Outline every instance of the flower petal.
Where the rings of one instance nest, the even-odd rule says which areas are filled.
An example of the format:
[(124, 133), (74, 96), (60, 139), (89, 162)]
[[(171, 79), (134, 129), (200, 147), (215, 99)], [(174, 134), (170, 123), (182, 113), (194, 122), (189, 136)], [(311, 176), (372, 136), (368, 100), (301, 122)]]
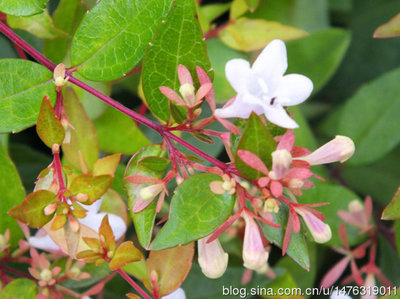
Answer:
[(60, 251), (60, 249), (58, 245), (51, 239), (49, 235), (45, 234), (47, 235), (40, 237), (33, 236), (35, 237), (30, 237), (28, 240), (29, 244), (34, 247), (39, 249), (46, 250)]
[(79, 203), (80, 205), (88, 211), (88, 213), (93, 212), (91, 213), (96, 213), (100, 210), (102, 203), (103, 199), (101, 196), (101, 198), (97, 200), (90, 205), (86, 205)]
[(249, 94), (238, 94), (234, 101), (228, 106), (224, 106), (223, 108), (215, 110), (215, 116), (222, 118), (230, 118), (234, 117), (243, 118), (249, 118), (250, 114), (254, 112), (259, 115), (263, 113), (264, 111), (263, 105), (261, 101), (257, 98)]
[(243, 59), (233, 59), (228, 61), (225, 67), (225, 73), (228, 80), (231, 85), (237, 93), (243, 93), (247, 92), (247, 82), (246, 78), (250, 77), (251, 71), (249, 62)]
[(228, 254), (224, 252), (224, 251), (218, 239), (216, 239), (208, 244), (207, 242), (208, 236), (198, 240), (198, 261), (202, 271), (205, 276), (209, 278), (214, 279), (218, 278), (222, 276), (226, 270), (228, 262)]
[(88, 213), (86, 217), (80, 220), (80, 223), (85, 225), (97, 232), (99, 231), (99, 228), (104, 217), (104, 216), (108, 215), (110, 225), (116, 240), (117, 240), (122, 237), (122, 236), (126, 231), (127, 228), (125, 223), (122, 218), (114, 214), (112, 214), (101, 212), (103, 213)]
[(286, 48), (284, 42), (280, 40), (273, 40), (268, 44), (260, 54), (252, 66), (252, 70), (257, 74), (263, 78), (267, 83), (271, 83), (271, 81), (275, 81), (277, 78), (282, 77), (285, 72), (287, 68), (287, 59)]
[(278, 104), (276, 105), (264, 105), (264, 113), (268, 120), (273, 123), (281, 127), (286, 128), (292, 129), (297, 128), (299, 127), (297, 123), (289, 116), (284, 108)]
[(334, 265), (334, 267), (329, 270), (323, 278), (321, 284), (321, 288), (328, 288), (336, 282), (340, 277), (343, 273), (344, 271), (347, 267), (350, 261), (350, 260), (347, 256), (343, 258), (342, 258), (338, 263)]
[(181, 288), (179, 288), (177, 289), (168, 295), (166, 296), (164, 296), (160, 299), (186, 299), (186, 296), (184, 290)]
[(281, 78), (274, 96), (278, 98), (279, 103), (285, 106), (290, 106), (299, 104), (306, 100), (310, 95), (313, 89), (313, 84), (311, 80), (305, 76), (297, 74), (290, 74)]

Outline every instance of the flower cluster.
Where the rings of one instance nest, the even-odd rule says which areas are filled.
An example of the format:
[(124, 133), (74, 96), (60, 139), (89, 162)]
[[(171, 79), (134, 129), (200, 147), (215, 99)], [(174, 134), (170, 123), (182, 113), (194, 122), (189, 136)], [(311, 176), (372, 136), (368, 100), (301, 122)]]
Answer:
[[(315, 177), (324, 180), (311, 171), (311, 166), (337, 162), (345, 162), (353, 155), (355, 148), (353, 141), (345, 136), (337, 136), (313, 152), (306, 148), (295, 145), (295, 132), (289, 129), (299, 127), (295, 121), (288, 115), (283, 107), (301, 103), (311, 94), (313, 83), (304, 76), (296, 74), (283, 76), (287, 66), (285, 45), (282, 41), (274, 40), (264, 49), (251, 68), (248, 62), (241, 59), (233, 59), (226, 64), (226, 76), (238, 94), (222, 108), (214, 110), (214, 117), (218, 120), (231, 117), (248, 118), (254, 113), (265, 116), (271, 123), (288, 129), (282, 136), (275, 136), (276, 148), (271, 154), (271, 164), (269, 168), (261, 158), (249, 150), (238, 149), (236, 153), (238, 158), (261, 175), (253, 182), (253, 187), (240, 181), (239, 177), (221, 174), (223, 180), (212, 182), (209, 188), (216, 194), (237, 194), (238, 202), (234, 214), (210, 236), (199, 240), (199, 263), (205, 275), (211, 278), (220, 277), (226, 269), (228, 258), (217, 238), (237, 220), (244, 221), (243, 255), (244, 267), (262, 273), (268, 273), (268, 243), (257, 222), (280, 228), (273, 215), (280, 212), (281, 205), (288, 206), (288, 220), (282, 246), (283, 255), (287, 251), (293, 232), (299, 233), (301, 229), (301, 217), (316, 243), (324, 243), (330, 240), (332, 233), (328, 224), (324, 222), (324, 216), (314, 208), (326, 203), (302, 204), (297, 201), (296, 196), (302, 196), (302, 190), (311, 188), (314, 184), (311, 178)], [(227, 151), (233, 162), (235, 158), (231, 146), (229, 137), (223, 138)], [(250, 203), (254, 211), (250, 211), (246, 202)]]

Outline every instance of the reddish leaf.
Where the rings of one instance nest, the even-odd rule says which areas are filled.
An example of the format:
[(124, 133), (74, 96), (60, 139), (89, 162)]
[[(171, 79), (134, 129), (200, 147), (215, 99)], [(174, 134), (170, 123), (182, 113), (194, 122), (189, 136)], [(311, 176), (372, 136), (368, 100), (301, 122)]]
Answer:
[(164, 296), (171, 293), (180, 286), (188, 274), (191, 268), (194, 252), (194, 244), (193, 242), (183, 246), (179, 246), (158, 251), (151, 251), (147, 263), (147, 267), (149, 275), (154, 271), (157, 273), (158, 280), (157, 284), (159, 288), (160, 296)]
[(103, 219), (101, 225), (99, 229), (99, 235), (104, 238), (104, 243), (103, 245), (110, 251), (114, 251), (116, 246), (114, 235), (110, 226), (108, 218), (108, 215), (105, 215)]

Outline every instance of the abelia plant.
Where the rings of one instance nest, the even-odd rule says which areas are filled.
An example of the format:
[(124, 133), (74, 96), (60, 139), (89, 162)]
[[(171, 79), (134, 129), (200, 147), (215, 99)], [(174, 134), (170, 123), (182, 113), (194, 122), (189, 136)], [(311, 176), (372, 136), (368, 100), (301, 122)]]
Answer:
[[(13, 46), (8, 57), (0, 59), (0, 213), (0, 298), (120, 298), (218, 298), (225, 295), (236, 296), (235, 290), (257, 287), (257, 297), (275, 298), (277, 293), (265, 295), (261, 289), (302, 288), (326, 290), (331, 298), (347, 298), (360, 295), (365, 298), (397, 294), (398, 277), (393, 277), (383, 261), (397, 247), (393, 229), (376, 217), (380, 203), (372, 200), (362, 188), (364, 164), (391, 151), (400, 140), (397, 133), (391, 133), (378, 114), (383, 113), (392, 127), (397, 128), (399, 122), (390, 118), (391, 113), (399, 110), (395, 99), (384, 107), (368, 102), (373, 110), (363, 111), (361, 100), (385, 86), (385, 99), (397, 93), (397, 83), (398, 71), (388, 74), (385, 82), (378, 79), (362, 89), (344, 106), (327, 116), (322, 125), (316, 126), (311, 116), (311, 129), (304, 115), (319, 110), (316, 100), (327, 96), (321, 89), (338, 67), (349, 43), (349, 33), (338, 29), (315, 30), (296, 21), (278, 20), (269, 13), (273, 1), (236, 1), (226, 4), (187, 0), (101, 0), (31, 0), (27, 1), (0, 1), (0, 30)], [(382, 219), (399, 220), (399, 197), (398, 192), (382, 214)], [(396, 18), (378, 28), (376, 36), (385, 38), (398, 23)], [(286, 2), (277, 15), (304, 14), (295, 4)], [(46, 155), (28, 147), (28, 135)], [(328, 17), (328, 13), (313, 8), (319, 16)], [(19, 135), (25, 145), (16, 145)], [(353, 293), (340, 286), (352, 286)]]

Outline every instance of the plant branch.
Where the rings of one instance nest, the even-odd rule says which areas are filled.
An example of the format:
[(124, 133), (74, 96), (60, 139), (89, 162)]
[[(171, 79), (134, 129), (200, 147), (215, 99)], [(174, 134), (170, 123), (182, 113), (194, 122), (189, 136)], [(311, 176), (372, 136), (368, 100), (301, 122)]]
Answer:
[[(147, 126), (156, 131), (164, 138), (168, 138), (180, 144), (214, 165), (220, 168), (224, 171), (242, 177), (235, 169), (231, 169), (230, 166), (207, 154), (179, 137), (168, 131), (160, 124), (154, 122), (124, 106), (111, 98), (72, 76), (72, 72), (68, 71), (66, 72), (70, 82), (78, 86), (97, 97), (101, 100), (140, 123)], [(34, 58), (36, 60), (52, 71), (53, 71), (56, 65), (45, 57), (21, 38), (2, 22), (0, 22), (0, 31)]]
[(12, 40), (12, 42), (21, 48), (26, 52), (32, 56), (33, 58), (52, 71), (53, 71), (56, 65), (52, 62), (46, 58), (30, 45), (11, 30), (7, 25), (2, 22), (0, 22), (0, 31), (6, 36), (10, 39)]
[(53, 155), (54, 159), (53, 161), (54, 165), (54, 169), (56, 174), (59, 185), (59, 188), (58, 195), (61, 200), (61, 201), (65, 201), (64, 195), (63, 194), (66, 189), (64, 181), (62, 172), (62, 168), (59, 151), (59, 147), (58, 145), (58, 149), (53, 148)]
[(127, 274), (120, 268), (116, 270), (136, 291), (146, 299), (152, 299), (135, 281)]

